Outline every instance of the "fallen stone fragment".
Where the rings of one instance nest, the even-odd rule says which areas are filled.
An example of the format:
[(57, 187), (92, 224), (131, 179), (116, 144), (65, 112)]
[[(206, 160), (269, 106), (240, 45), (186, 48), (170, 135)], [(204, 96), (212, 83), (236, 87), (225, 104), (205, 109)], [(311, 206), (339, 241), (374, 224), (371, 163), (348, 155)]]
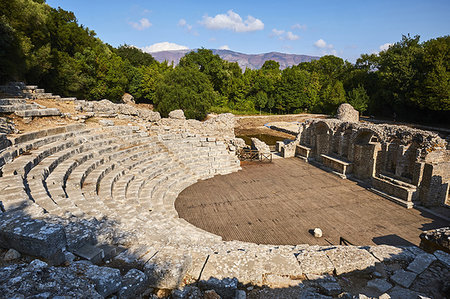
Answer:
[(398, 299), (415, 298), (419, 298), (417, 297), (422, 296), (424, 295), (417, 292), (398, 286), (393, 287), (388, 293), (391, 299)]
[(145, 289), (148, 282), (148, 277), (143, 272), (136, 269), (131, 269), (124, 275), (122, 281), (122, 285), (119, 291), (118, 297), (120, 299), (137, 298)]
[(238, 284), (238, 280), (235, 278), (227, 278), (223, 279), (211, 278), (207, 280), (203, 280), (199, 282), (199, 286), (204, 289), (214, 289), (218, 294), (224, 298), (232, 298), (234, 295), (237, 289)]
[(162, 289), (172, 289), (177, 288), (181, 285), (182, 281), (185, 276), (187, 271), (192, 263), (192, 259), (191, 256), (181, 253), (177, 253), (173, 250), (168, 249), (166, 252), (160, 251), (145, 264), (144, 271), (149, 278), (149, 286)]
[(417, 274), (413, 272), (407, 271), (400, 269), (402, 270), (397, 270), (390, 278), (392, 281), (399, 285), (403, 287), (408, 288), (410, 287), (414, 280), (417, 276)]
[(104, 297), (106, 297), (118, 291), (120, 288), (122, 282), (122, 278), (120, 274), (120, 270), (112, 268), (105, 267), (101, 267), (94, 265), (87, 261), (79, 261), (73, 263), (69, 268), (80, 276), (86, 278), (94, 284), (96, 289), (98, 293)]
[(313, 232), (314, 236), (314, 237), (319, 238), (321, 238), (323, 234), (322, 230), (319, 228), (314, 228)]
[(214, 291), (216, 290), (208, 290), (204, 292), (204, 297), (202, 298), (207, 299), (219, 299), (223, 298)]
[(236, 292), (235, 299), (246, 299), (246, 292), (243, 290), (236, 290)]
[(114, 122), (113, 120), (101, 119), (100, 121), (99, 119), (99, 124), (103, 126), (114, 126)]
[(392, 284), (391, 284), (384, 279), (374, 279), (367, 282), (367, 287), (373, 288), (374, 289), (382, 293), (384, 293), (390, 289), (392, 288)]
[(64, 229), (62, 225), (54, 224), (39, 220), (32, 219), (28, 217), (15, 215), (6, 213), (0, 213), (0, 247), (7, 248), (12, 248), (22, 253), (37, 257), (41, 257), (56, 265), (64, 262), (65, 258), (62, 250), (66, 245), (66, 238)]
[(185, 120), (186, 118), (184, 114), (183, 110), (179, 109), (178, 110), (174, 110), (169, 113), (168, 116), (168, 117), (172, 119), (176, 119)]
[(95, 289), (93, 284), (86, 278), (78, 275), (68, 267), (51, 267), (46, 263), (37, 259), (28, 264), (17, 264), (6, 267), (0, 268), (0, 298), (88, 298), (99, 299), (104, 298)]
[(419, 255), (415, 258), (413, 262), (411, 262), (407, 268), (407, 270), (414, 272), (418, 274), (422, 273), (432, 262), (436, 260), (436, 257), (431, 254), (425, 253)]
[(342, 292), (342, 289), (338, 282), (319, 282), (319, 284), (318, 284), (321, 291), (327, 295), (332, 296), (336, 296)]
[(17, 259), (21, 257), (21, 254), (17, 251), (16, 250), (11, 248), (5, 253), (4, 258), (5, 261), (9, 261)]

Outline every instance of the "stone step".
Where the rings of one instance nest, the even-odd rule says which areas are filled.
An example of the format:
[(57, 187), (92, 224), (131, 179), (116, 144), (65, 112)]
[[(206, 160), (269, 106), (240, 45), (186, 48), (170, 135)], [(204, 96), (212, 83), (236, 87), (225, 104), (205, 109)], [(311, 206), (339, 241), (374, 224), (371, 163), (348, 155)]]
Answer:
[(15, 98), (2, 98), (4, 99), (0, 99), (0, 105), (12, 105), (25, 104), (27, 103), (25, 99)]
[(13, 105), (0, 105), (0, 113), (12, 113), (16, 111), (25, 110), (30, 110), (39, 109), (40, 107), (39, 105), (35, 104), (15, 104)]
[(15, 114), (20, 117), (38, 117), (53, 116), (57, 116), (61, 115), (61, 112), (56, 108), (47, 108), (43, 109), (35, 109), (27, 110), (15, 111)]

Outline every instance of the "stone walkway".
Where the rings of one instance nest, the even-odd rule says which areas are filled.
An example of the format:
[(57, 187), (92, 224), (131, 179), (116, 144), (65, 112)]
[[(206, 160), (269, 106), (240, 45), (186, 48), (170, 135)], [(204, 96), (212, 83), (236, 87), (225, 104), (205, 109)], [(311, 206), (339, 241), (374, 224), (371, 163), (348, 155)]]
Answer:
[[(180, 216), (196, 226), (213, 233), (222, 236), (224, 240), (237, 240), (262, 244), (277, 244), (290, 245), (297, 244), (338, 245), (341, 236), (355, 245), (373, 245), (378, 244), (401, 245), (419, 245), (420, 241), (419, 236), (422, 231), (448, 225), (445, 221), (428, 213), (414, 209), (405, 209), (369, 191), (350, 180), (345, 180), (326, 172), (296, 158), (275, 160), (270, 164), (260, 164), (244, 165), (242, 171), (225, 176), (217, 176), (211, 179), (199, 182), (185, 189), (179, 196), (175, 204)], [(324, 232), (323, 238), (316, 239), (307, 231), (319, 226)]]

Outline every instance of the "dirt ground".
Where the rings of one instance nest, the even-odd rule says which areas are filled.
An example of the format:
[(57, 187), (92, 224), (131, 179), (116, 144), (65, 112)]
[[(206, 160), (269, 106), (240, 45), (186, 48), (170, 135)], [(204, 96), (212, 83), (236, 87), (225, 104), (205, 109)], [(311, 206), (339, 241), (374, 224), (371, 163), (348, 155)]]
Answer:
[(314, 114), (291, 114), (289, 115), (269, 115), (241, 116), (236, 116), (235, 134), (238, 135), (266, 134), (271, 135), (292, 139), (292, 135), (270, 129), (264, 125), (268, 123), (275, 122), (302, 122), (310, 118), (326, 118), (326, 115)]

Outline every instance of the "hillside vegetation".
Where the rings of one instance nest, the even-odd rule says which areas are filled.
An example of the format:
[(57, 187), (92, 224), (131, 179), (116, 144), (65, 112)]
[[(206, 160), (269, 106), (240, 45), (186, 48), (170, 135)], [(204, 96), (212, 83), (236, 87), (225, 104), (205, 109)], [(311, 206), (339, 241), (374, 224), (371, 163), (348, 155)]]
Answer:
[(41, 86), (46, 89), (64, 96), (75, 96), (81, 99), (96, 100), (105, 98), (118, 102), (125, 91), (131, 93), (138, 101), (151, 103), (164, 115), (175, 108), (185, 109), (187, 116), (201, 119), (209, 112), (257, 113), (261, 112), (278, 114), (308, 112), (333, 114), (341, 103), (348, 102), (362, 113), (419, 122), (449, 122), (450, 106), (450, 35), (421, 42), (418, 36), (407, 35), (388, 49), (377, 54), (364, 54), (353, 64), (334, 56), (324, 56), (317, 60), (303, 63), (281, 70), (278, 63), (270, 60), (265, 62), (261, 69), (242, 71), (238, 64), (227, 62), (205, 48), (186, 54), (176, 67), (158, 62), (150, 55), (136, 48), (125, 45), (115, 48), (101, 41), (92, 30), (79, 24), (74, 14), (59, 8), (53, 8), (41, 0), (9, 0), (0, 2), (0, 82), (23, 81)]

